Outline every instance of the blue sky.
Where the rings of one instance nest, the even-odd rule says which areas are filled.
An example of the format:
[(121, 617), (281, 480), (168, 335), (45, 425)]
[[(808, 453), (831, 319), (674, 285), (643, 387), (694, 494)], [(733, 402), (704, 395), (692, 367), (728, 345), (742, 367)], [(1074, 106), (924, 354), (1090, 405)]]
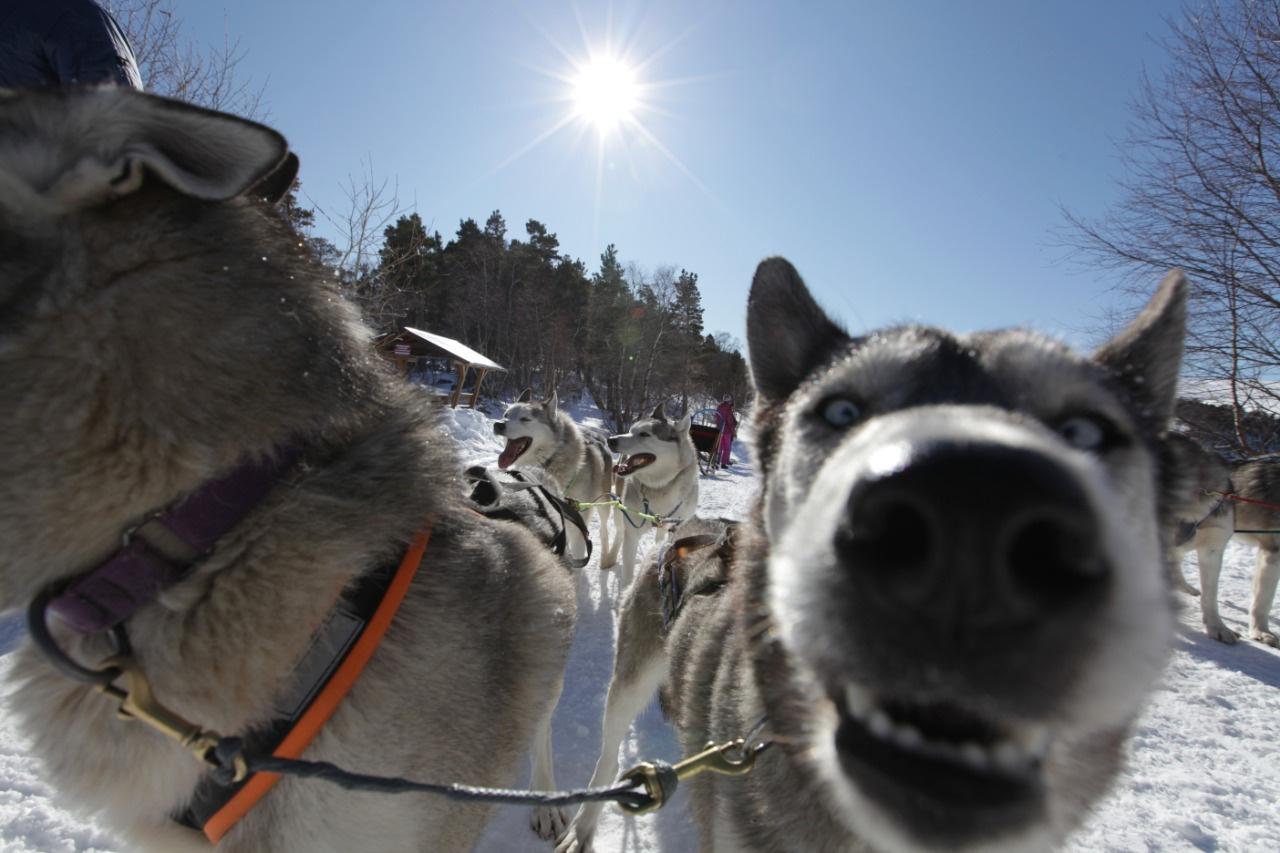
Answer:
[[(525, 238), (524, 221), (535, 217), (560, 237), (562, 250), (594, 271), (607, 243), (649, 271), (666, 264), (698, 273), (707, 329), (743, 338), (746, 294), (756, 263), (778, 253), (795, 263), (820, 302), (855, 332), (895, 322), (916, 321), (969, 330), (1025, 324), (1073, 339), (1110, 300), (1108, 279), (1063, 263), (1052, 233), (1062, 222), (1059, 206), (1097, 216), (1116, 198), (1115, 179), (1121, 174), (1113, 140), (1123, 136), (1143, 68), (1157, 77), (1166, 58), (1159, 44), (1182, 3), (1153, 0), (844, 2), (650, 0), (643, 2), (352, 0), (175, 0), (189, 37), (221, 43), (225, 31), (246, 53), (240, 72), (264, 87), (267, 121), (285, 134), (301, 157), (304, 198), (323, 211), (346, 212), (345, 186), (369, 172), (397, 186), (400, 198), (448, 240), (465, 217), (483, 221), (500, 209), (511, 237)], [(634, 121), (605, 136), (571, 115), (574, 66), (610, 50), (635, 65), (640, 94)]]

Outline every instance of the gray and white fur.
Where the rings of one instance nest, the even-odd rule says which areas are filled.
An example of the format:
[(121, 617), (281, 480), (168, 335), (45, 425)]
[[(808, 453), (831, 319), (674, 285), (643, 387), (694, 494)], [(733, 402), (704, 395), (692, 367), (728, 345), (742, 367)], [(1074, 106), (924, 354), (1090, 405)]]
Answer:
[[(751, 441), (762, 488), (748, 518), (734, 530), (728, 550), (692, 554), (704, 593), (685, 606), (664, 641), (656, 638), (651, 568), (635, 580), (619, 618), (617, 666), (606, 709), (606, 742), (657, 681), (686, 756), (762, 729), (771, 746), (745, 775), (702, 774), (682, 783), (705, 851), (1044, 851), (1061, 843), (1107, 792), (1123, 765), (1125, 740), (1168, 659), (1174, 637), (1167, 546), (1182, 478), (1163, 464), (1185, 329), (1185, 282), (1171, 274), (1132, 323), (1088, 358), (1038, 334), (1015, 330), (963, 335), (921, 326), (891, 328), (852, 338), (818, 307), (790, 263), (774, 258), (759, 265), (748, 307), (749, 360), (756, 394)], [(589, 849), (595, 819), (584, 808), (560, 842), (561, 852)]]
[[(541, 402), (533, 402), (531, 389), (525, 389), (516, 402), (507, 408), (503, 420), (494, 423), (494, 433), (507, 439), (497, 464), (503, 469), (518, 465), (523, 468), (541, 467), (564, 486), (563, 496), (580, 504), (591, 504), (607, 501), (613, 490), (612, 458), (602, 433), (581, 426), (559, 407), (557, 391)], [(608, 511), (600, 511), (600, 552), (609, 551)], [(586, 558), (586, 544), (576, 544), (570, 556), (580, 560)], [(583, 509), (583, 519), (589, 524), (594, 508), (589, 506)]]
[[(371, 337), (331, 276), (255, 189), (290, 157), (283, 137), (260, 124), (131, 90), (107, 88), (0, 93), (0, 474), (0, 609), (24, 607), (43, 589), (76, 576), (113, 554), (128, 529), (248, 459), (264, 459), (295, 438), (307, 448), (300, 463), (180, 582), (127, 620), (134, 655), (160, 702), (201, 726), (230, 736), (270, 720), (309, 634), (361, 575), (398, 561), (418, 530), (432, 530), (423, 564), (370, 664), (303, 756), (371, 774), (496, 786), (513, 783), (531, 746), (549, 748), (549, 723), (560, 689), (575, 613), (574, 584), (562, 564), (520, 524), (482, 518), (463, 506), (462, 464), (437, 415), (373, 355)], [(9, 707), (59, 798), (112, 832), (130, 849), (209, 850), (207, 840), (171, 820), (185, 808), (206, 769), (176, 741), (116, 713), (119, 702), (62, 675), (28, 643), (15, 653)], [(284, 779), (222, 840), (219, 851), (470, 849), (492, 809), (435, 798), (356, 793), (313, 780)], [(92, 667), (111, 652), (104, 638), (56, 632), (67, 654)], [(532, 820), (545, 836), (564, 826), (556, 810), (540, 810)]]
[(1198, 592), (1186, 584), (1179, 569), (1174, 580), (1182, 591), (1199, 595), (1206, 634), (1224, 643), (1235, 643), (1239, 635), (1224, 623), (1218, 607), (1219, 582), (1225, 549), (1233, 535), (1256, 547), (1256, 566), (1249, 612), (1248, 637), (1274, 647), (1279, 643), (1268, 622), (1280, 574), (1280, 464), (1273, 458), (1248, 459), (1231, 465), (1190, 437), (1177, 434), (1175, 459), (1187, 480), (1179, 517), (1181, 524), (1175, 544), (1177, 558), (1195, 550), (1201, 586)]
[[(615, 539), (615, 546), (620, 546), (622, 564), (619, 592), (626, 590), (631, 582), (641, 538), (653, 528), (656, 542), (662, 542), (668, 528), (695, 515), (699, 492), (699, 472), (696, 449), (690, 436), (691, 414), (687, 413), (677, 421), (667, 419), (663, 405), (659, 404), (648, 417), (636, 421), (628, 431), (608, 438), (608, 449), (621, 455), (612, 472), (622, 485), (620, 500), (623, 506), (615, 512), (615, 523), (620, 532)], [(600, 568), (609, 568), (617, 563), (618, 550), (603, 551)]]

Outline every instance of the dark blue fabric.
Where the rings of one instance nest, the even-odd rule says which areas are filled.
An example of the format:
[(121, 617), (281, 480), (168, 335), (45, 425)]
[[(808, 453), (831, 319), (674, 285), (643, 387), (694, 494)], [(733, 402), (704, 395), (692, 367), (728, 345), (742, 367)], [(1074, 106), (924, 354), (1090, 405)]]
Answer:
[(125, 36), (111, 16), (93, 0), (0, 0), (0, 87), (14, 88), (104, 83), (114, 83), (140, 89), (142, 85), (135, 56)]

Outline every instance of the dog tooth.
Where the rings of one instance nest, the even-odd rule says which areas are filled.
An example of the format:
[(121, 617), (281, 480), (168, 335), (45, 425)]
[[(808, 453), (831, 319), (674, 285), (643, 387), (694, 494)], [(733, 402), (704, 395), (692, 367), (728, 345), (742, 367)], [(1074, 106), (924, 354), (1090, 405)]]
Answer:
[(1047, 754), (1052, 735), (1048, 726), (1037, 724), (1027, 726), (1018, 730), (1015, 734), (1014, 741), (1017, 747), (1028, 757), (1032, 759), (1041, 759)]
[(964, 742), (958, 746), (958, 756), (963, 763), (977, 770), (987, 770), (991, 764), (991, 759), (986, 749), (974, 742)]
[(1019, 772), (1025, 769), (1029, 760), (1028, 756), (1014, 743), (1010, 741), (1002, 741), (990, 750), (990, 757), (995, 767), (1006, 772)]
[(893, 742), (899, 746), (908, 749), (919, 749), (924, 743), (924, 738), (920, 731), (913, 726), (900, 724), (895, 726), (892, 735)]
[(845, 698), (849, 713), (856, 719), (864, 722), (870, 714), (875, 704), (870, 692), (856, 684), (850, 684), (845, 689)]
[(887, 715), (881, 709), (876, 709), (871, 714), (867, 721), (867, 725), (872, 734), (881, 739), (889, 739), (895, 727), (893, 723)]

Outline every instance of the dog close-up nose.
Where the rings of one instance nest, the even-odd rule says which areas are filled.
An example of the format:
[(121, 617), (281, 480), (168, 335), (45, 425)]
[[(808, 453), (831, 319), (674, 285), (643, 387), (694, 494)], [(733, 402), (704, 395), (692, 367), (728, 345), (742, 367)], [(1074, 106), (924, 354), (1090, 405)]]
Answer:
[(945, 600), (962, 611), (952, 615), (966, 622), (1000, 621), (1036, 614), (1097, 587), (1109, 574), (1102, 552), (1099, 527), (1083, 488), (1068, 469), (1040, 453), (999, 443), (929, 442), (901, 446), (897, 465), (859, 478), (848, 497), (845, 517), (836, 534), (836, 553), (856, 582), (907, 609), (928, 609)]

